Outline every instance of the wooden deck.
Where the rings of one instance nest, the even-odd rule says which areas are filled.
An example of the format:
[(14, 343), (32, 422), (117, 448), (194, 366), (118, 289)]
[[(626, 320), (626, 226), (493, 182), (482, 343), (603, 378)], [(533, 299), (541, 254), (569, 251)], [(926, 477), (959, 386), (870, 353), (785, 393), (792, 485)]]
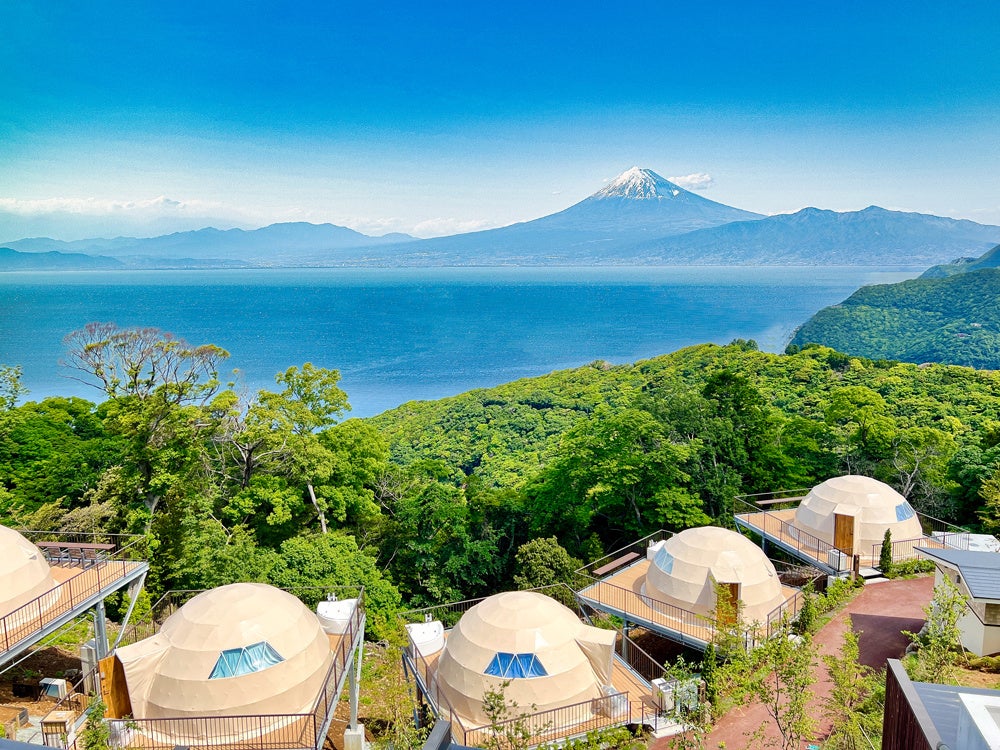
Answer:
[[(579, 596), (601, 610), (625, 617), (669, 638), (697, 647), (703, 647), (713, 639), (715, 630), (707, 617), (642, 595), (642, 587), (651, 562), (645, 559), (580, 591)], [(783, 600), (787, 605), (799, 594), (797, 589), (782, 585)]]
[[(833, 569), (830, 558), (832, 545), (794, 527), (795, 507), (786, 509), (763, 511), (756, 513), (741, 513), (736, 516), (737, 522), (779, 546), (807, 563), (823, 569)], [(919, 539), (898, 541), (893, 543), (893, 556), (895, 562), (916, 557), (915, 548), (920, 546), (938, 549), (946, 547), (943, 543), (931, 537), (923, 537)], [(879, 554), (873, 554), (874, 550), (858, 550), (861, 566), (877, 568), (879, 561)], [(845, 572), (851, 569), (852, 563), (848, 555), (841, 563), (839, 570)]]
[(47, 593), (0, 619), (0, 657), (28, 642), (48, 626), (73, 613), (80, 614), (86, 609), (85, 604), (101, 593), (106, 595), (120, 587), (130, 574), (146, 563), (126, 561), (108, 561), (91, 565), (84, 568), (65, 565), (54, 565), (49, 569), (57, 585)]

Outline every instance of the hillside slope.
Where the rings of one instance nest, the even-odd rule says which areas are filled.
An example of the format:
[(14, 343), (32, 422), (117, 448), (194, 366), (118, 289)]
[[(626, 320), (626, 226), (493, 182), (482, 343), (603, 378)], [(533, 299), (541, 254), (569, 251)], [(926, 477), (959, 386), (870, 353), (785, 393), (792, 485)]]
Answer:
[(919, 363), (936, 362), (990, 369), (1000, 369), (1000, 269), (983, 269), (941, 278), (920, 278), (895, 284), (864, 287), (840, 304), (822, 309), (798, 330), (790, 343), (795, 346), (817, 343), (859, 356), (890, 359)]

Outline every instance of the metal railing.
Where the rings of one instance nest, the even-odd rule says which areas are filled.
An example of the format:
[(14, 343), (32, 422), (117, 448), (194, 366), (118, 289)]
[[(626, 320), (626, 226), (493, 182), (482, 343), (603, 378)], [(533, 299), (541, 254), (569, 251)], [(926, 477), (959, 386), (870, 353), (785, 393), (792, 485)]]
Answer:
[[(601, 580), (595, 580), (592, 584), (578, 594), (591, 605), (600, 609), (609, 608), (618, 613), (626, 613), (634, 618), (639, 617), (667, 629), (681, 633), (702, 643), (706, 643), (711, 640), (714, 633), (714, 627), (709, 617), (645, 595), (641, 596), (632, 590)], [(635, 604), (637, 600), (648, 608), (648, 612), (644, 614), (636, 611)]]
[[(435, 674), (427, 660), (414, 643), (407, 632), (408, 647), (403, 651), (403, 661), (418, 681), (420, 690), (428, 700), (431, 710), (437, 719), (448, 722), (456, 729), (464, 734), (464, 728), (460, 718), (445, 695), (438, 689)], [(422, 622), (422, 618), (413, 622)]]
[[(734, 499), (735, 519), (743, 522), (751, 531), (755, 531), (792, 548), (801, 555), (840, 572), (847, 571), (851, 569), (851, 557), (842, 552), (830, 543), (820, 539), (796, 527), (770, 511), (763, 510), (741, 498), (750, 496), (742, 496)], [(793, 503), (802, 497), (789, 497), (788, 503)]]
[(487, 725), (462, 730), (462, 744), (468, 747), (484, 746), (490, 738), (504, 738), (508, 732), (526, 739), (530, 746), (584, 733), (597, 728), (626, 725), (632, 723), (632, 712), (628, 692), (619, 692), (562, 707), (522, 715)]
[(17, 532), (34, 544), (41, 542), (57, 542), (77, 544), (109, 544), (113, 545), (112, 549), (101, 553), (103, 557), (110, 559), (143, 561), (148, 559), (148, 536), (141, 534), (122, 534), (98, 532), (70, 532), (27, 530), (22, 529)]
[(787, 599), (780, 605), (769, 613), (764, 624), (764, 634), (767, 639), (770, 639), (782, 631), (786, 624), (794, 620), (801, 609), (804, 600), (804, 596), (801, 590), (797, 590), (793, 597)]
[(651, 656), (632, 639), (623, 633), (621, 633), (615, 644), (615, 652), (625, 663), (628, 667), (645, 680), (650, 682), (654, 679), (661, 679), (664, 675), (664, 666)]
[(98, 562), (0, 618), (0, 653), (8, 652), (63, 615), (82, 605), (110, 585), (127, 576), (139, 563), (128, 560), (103, 560)]
[[(599, 569), (631, 553), (637, 554), (639, 558), (635, 558), (635, 562), (645, 558), (647, 548), (660, 541), (670, 538), (675, 533), (661, 529), (585, 565), (575, 572), (593, 579), (601, 576), (594, 576), (594, 571)], [(607, 575), (612, 575), (627, 566), (623, 564), (620, 568), (616, 567), (613, 571), (609, 571)]]
[[(339, 690), (352, 664), (352, 651), (361, 637), (364, 618), (363, 588), (351, 589), (357, 593), (358, 602), (337, 647), (320, 692), (310, 713), (284, 714), (208, 716), (183, 718), (141, 719), (111, 719), (108, 723), (112, 730), (110, 744), (112, 748), (126, 750), (162, 750), (164, 745), (196, 747), (200, 746), (237, 745), (242, 750), (277, 750), (281, 749), (318, 750), (324, 745), (327, 719), (335, 709), (339, 698)], [(174, 592), (173, 600), (196, 595), (195, 591)]]

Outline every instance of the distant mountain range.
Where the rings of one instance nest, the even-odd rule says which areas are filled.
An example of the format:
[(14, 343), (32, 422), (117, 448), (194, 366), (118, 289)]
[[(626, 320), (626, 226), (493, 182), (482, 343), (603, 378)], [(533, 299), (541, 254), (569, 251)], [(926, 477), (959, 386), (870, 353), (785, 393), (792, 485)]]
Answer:
[(54, 252), (114, 258), (127, 268), (189, 268), (263, 266), (621, 265), (723, 264), (744, 265), (930, 265), (978, 254), (1000, 241), (1000, 227), (920, 214), (890, 211), (873, 206), (862, 211), (841, 213), (811, 208), (792, 214), (767, 217), (718, 203), (684, 189), (649, 170), (633, 167), (591, 196), (559, 213), (497, 229), (424, 240), (400, 234), (373, 237), (331, 224), (286, 223), (252, 230), (210, 228), (143, 239), (130, 238), (98, 239), (62, 242), (45, 238), (22, 239), (3, 244), (20, 253)]
[(961, 365), (990, 369), (1000, 369), (1000, 270), (1000, 246), (996, 246), (981, 258), (955, 265), (962, 270), (928, 275), (895, 284), (862, 287), (843, 302), (820, 310), (796, 332), (790, 345), (799, 346), (817, 343), (848, 353), (874, 359), (888, 359), (919, 363), (931, 362)]

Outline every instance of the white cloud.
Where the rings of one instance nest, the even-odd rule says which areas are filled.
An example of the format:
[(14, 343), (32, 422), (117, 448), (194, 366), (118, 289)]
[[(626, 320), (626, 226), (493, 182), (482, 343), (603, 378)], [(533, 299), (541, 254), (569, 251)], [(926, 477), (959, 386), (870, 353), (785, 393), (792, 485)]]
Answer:
[(712, 186), (714, 182), (712, 176), (706, 173), (693, 173), (682, 176), (668, 177), (668, 180), (681, 187), (690, 190), (706, 190)]
[(494, 223), (484, 220), (464, 220), (452, 218), (434, 218), (420, 222), (412, 228), (411, 234), (423, 238), (437, 237), (461, 233), (478, 231), (496, 227)]
[(70, 198), (58, 197), (39, 199), (0, 198), (0, 210), (24, 216), (35, 216), (56, 213), (66, 213), (80, 215), (103, 216), (129, 214), (139, 216), (186, 215), (214, 212), (224, 209), (223, 204), (201, 201), (179, 201), (162, 195), (155, 198), (143, 200), (114, 200), (91, 198)]

